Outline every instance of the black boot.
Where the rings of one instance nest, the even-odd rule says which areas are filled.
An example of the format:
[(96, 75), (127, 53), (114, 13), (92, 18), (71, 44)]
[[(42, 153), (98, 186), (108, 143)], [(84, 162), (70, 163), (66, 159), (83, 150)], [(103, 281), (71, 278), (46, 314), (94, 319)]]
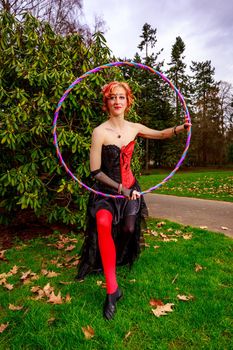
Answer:
[(106, 299), (104, 304), (103, 313), (104, 317), (108, 320), (112, 319), (116, 311), (116, 302), (121, 299), (123, 295), (122, 291), (118, 288), (117, 289), (114, 293), (110, 294), (107, 294)]

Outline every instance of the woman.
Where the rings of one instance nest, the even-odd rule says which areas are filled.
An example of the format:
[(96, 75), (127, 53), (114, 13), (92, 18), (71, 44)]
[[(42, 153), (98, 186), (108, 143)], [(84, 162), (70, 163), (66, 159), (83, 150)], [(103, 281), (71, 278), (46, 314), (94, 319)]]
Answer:
[(104, 317), (109, 320), (114, 316), (116, 309), (116, 303), (122, 296), (122, 292), (119, 288), (116, 277), (116, 265), (132, 264), (140, 252), (140, 234), (141, 218), (146, 207), (144, 200), (140, 193), (140, 188), (130, 169), (130, 163), (137, 136), (154, 139), (165, 139), (184, 131), (190, 127), (189, 123), (160, 131), (151, 129), (139, 123), (133, 123), (124, 119), (133, 102), (133, 96), (128, 83), (114, 81), (105, 86), (102, 91), (104, 104), (103, 108), (108, 114), (108, 119), (93, 130), (90, 154), (90, 163), (91, 173), (97, 181), (95, 189), (105, 193), (122, 194), (125, 198), (115, 198), (105, 197), (91, 193), (89, 198), (88, 211), (88, 232), (83, 246), (77, 279), (82, 280), (86, 274), (103, 269), (106, 281), (107, 294), (103, 310)]

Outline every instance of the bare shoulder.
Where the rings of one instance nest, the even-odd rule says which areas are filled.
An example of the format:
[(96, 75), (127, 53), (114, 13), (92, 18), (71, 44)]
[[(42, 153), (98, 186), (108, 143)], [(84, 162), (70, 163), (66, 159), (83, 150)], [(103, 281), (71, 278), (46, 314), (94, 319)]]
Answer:
[(95, 144), (98, 140), (98, 143), (103, 143), (105, 134), (105, 126), (104, 124), (106, 123), (103, 123), (101, 124), (95, 128), (93, 129), (92, 136), (92, 142), (95, 142)]

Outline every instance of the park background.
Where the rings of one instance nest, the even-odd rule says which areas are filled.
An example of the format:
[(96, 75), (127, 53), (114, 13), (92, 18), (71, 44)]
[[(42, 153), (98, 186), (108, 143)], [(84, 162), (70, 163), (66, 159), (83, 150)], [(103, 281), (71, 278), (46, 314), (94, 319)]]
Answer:
[[(185, 98), (192, 120), (192, 141), (181, 171), (188, 174), (208, 171), (208, 177), (192, 178), (180, 194), (193, 196), (232, 201), (233, 125), (233, 103), (232, 82), (215, 79), (215, 69), (209, 57), (202, 61), (192, 61), (189, 66), (185, 63), (186, 45), (181, 35), (174, 36), (169, 58), (166, 62), (161, 57), (163, 47), (158, 47), (156, 23), (143, 23), (134, 55), (130, 57), (116, 57), (105, 37), (104, 19), (97, 18), (93, 29), (81, 21), (82, 1), (72, 0), (62, 1), (0, 0), (0, 49), (1, 93), (0, 124), (0, 181), (1, 203), (0, 209), (1, 235), (7, 234), (7, 242), (11, 247), (13, 240), (8, 241), (9, 233), (13, 239), (39, 237), (28, 244), (22, 243), (5, 253), (1, 251), (1, 273), (10, 273), (8, 280), (14, 283), (18, 277), (18, 268), (13, 269), (13, 261), (34, 270), (39, 270), (56, 253), (48, 246), (71, 243), (75, 241), (77, 234), (85, 230), (85, 219), (88, 193), (70, 178), (58, 162), (53, 142), (52, 125), (55, 108), (63, 93), (74, 80), (90, 69), (114, 61), (134, 61), (148, 65), (164, 73), (179, 89)], [(148, 253), (132, 273), (131, 281), (141, 278), (139, 286), (145, 309), (151, 297), (150, 290), (156, 289), (160, 299), (174, 299), (176, 291), (170, 289), (169, 281), (174, 280), (174, 288), (179, 267), (185, 269), (181, 283), (186, 296), (193, 293), (203, 314), (193, 312), (198, 304), (181, 307), (185, 314), (178, 312), (174, 324), (168, 318), (164, 332), (152, 321), (153, 335), (148, 328), (148, 314), (142, 315), (140, 309), (132, 310), (122, 323), (120, 318), (116, 320), (115, 339), (111, 338), (111, 325), (107, 326), (104, 333), (95, 334), (93, 345), (84, 342), (81, 327), (90, 323), (96, 329), (103, 329), (102, 320), (93, 319), (90, 301), (97, 295), (92, 279), (78, 291), (81, 299), (74, 301), (77, 287), (72, 284), (64, 287), (72, 296), (71, 307), (68, 298), (65, 305), (36, 304), (28, 298), (29, 290), (27, 286), (10, 291), (2, 289), (1, 322), (9, 327), (3, 333), (3, 348), (66, 349), (75, 349), (77, 340), (83, 348), (109, 348), (109, 341), (113, 344), (111, 349), (136, 348), (140, 342), (142, 349), (192, 348), (197, 349), (200, 342), (205, 349), (230, 349), (232, 325), (228, 301), (232, 296), (230, 292), (230, 270), (232, 265), (229, 256), (232, 246), (231, 241), (221, 235), (217, 236), (201, 230), (184, 227), (175, 224), (152, 221), (148, 223), (149, 247)], [(153, 128), (161, 129), (183, 123), (184, 113), (177, 98), (171, 88), (155, 75), (145, 71), (128, 67), (110, 69), (91, 76), (73, 89), (62, 106), (57, 126), (59, 147), (68, 166), (84, 182), (91, 185), (89, 165), (89, 152), (92, 129), (106, 118), (101, 108), (101, 88), (105, 83), (114, 79), (129, 81), (135, 96), (135, 103), (128, 117), (132, 121), (140, 121)], [(133, 166), (136, 175), (144, 174), (142, 181), (147, 189), (149, 179), (154, 184), (173, 168), (184, 149), (186, 136), (180, 135), (167, 141), (138, 141)], [(153, 269), (154, 244), (161, 244), (164, 248), (157, 261), (158, 265), (157, 276), (149, 286), (150, 273)], [(62, 281), (68, 283), (74, 276), (75, 266), (63, 261)], [(25, 299), (27, 305), (17, 314), (7, 310), (8, 302), (22, 304)], [(168, 193), (180, 195), (176, 181), (180, 181), (177, 174), (167, 188)], [(130, 291), (132, 282), (125, 280), (126, 271), (122, 270), (120, 280)], [(163, 240), (170, 234), (169, 242), (179, 242), (169, 249)], [(55, 232), (48, 242), (38, 236)], [(205, 279), (196, 278), (196, 263)], [(22, 321), (27, 339), (22, 340), (20, 326)], [(162, 263), (170, 258), (170, 269), (165, 269)], [(82, 303), (89, 290), (90, 294), (87, 307)], [(71, 259), (76, 263), (81, 242), (79, 240), (76, 257)], [(58, 235), (70, 232), (69, 239)], [(67, 311), (71, 317), (70, 323), (65, 320)], [(148, 266), (149, 270), (142, 274), (142, 267)], [(159, 345), (155, 340), (160, 338), (165, 342)], [(59, 259), (67, 260), (62, 251)], [(191, 274), (189, 264), (195, 266)], [(183, 317), (187, 325), (180, 325)], [(212, 303), (206, 303), (210, 295)], [(127, 299), (130, 304), (135, 299)], [(42, 278), (45, 284), (46, 274)], [(48, 334), (52, 334), (51, 343)], [(136, 317), (137, 323), (131, 322)]]

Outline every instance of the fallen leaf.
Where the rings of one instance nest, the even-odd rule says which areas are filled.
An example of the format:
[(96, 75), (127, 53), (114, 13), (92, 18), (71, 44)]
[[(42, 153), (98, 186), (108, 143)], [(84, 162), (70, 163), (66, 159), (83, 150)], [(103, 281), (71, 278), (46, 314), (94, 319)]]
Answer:
[(17, 274), (18, 270), (18, 268), (15, 264), (12, 269), (10, 271), (11, 274), (13, 275)]
[(48, 319), (48, 323), (53, 323), (56, 319), (54, 317), (50, 317), (52, 318)]
[(157, 227), (161, 227), (165, 225), (166, 223), (162, 221), (162, 222), (157, 223)]
[(2, 332), (8, 327), (9, 323), (8, 321), (6, 324), (0, 324), (0, 333), (4, 333)]
[(152, 235), (156, 237), (158, 236), (158, 233), (156, 231), (152, 231), (150, 232), (151, 234)]
[(198, 272), (204, 269), (203, 268), (201, 265), (197, 264), (195, 264), (195, 271)]
[(4, 255), (6, 251), (7, 250), (1, 250), (0, 253), (0, 260), (6, 260), (5, 256)]
[(159, 306), (158, 305), (156, 309), (152, 309), (153, 314), (157, 317), (158, 317), (162, 316), (167, 315), (168, 312), (173, 312), (172, 306), (174, 306), (174, 304), (172, 303), (167, 303), (167, 304)]
[(131, 283), (135, 283), (136, 281), (136, 279), (132, 279), (128, 281)]
[(161, 232), (161, 233), (158, 234), (163, 238), (167, 238), (168, 236), (165, 234)]
[(20, 279), (23, 280), (24, 280), (30, 276), (31, 272), (31, 270), (29, 270), (27, 271), (22, 273), (22, 275)]
[(12, 304), (9, 304), (9, 309), (13, 311), (21, 310), (23, 307), (24, 306), (16, 306)]
[(194, 296), (190, 295), (186, 296), (187, 295), (180, 295), (178, 294), (177, 296), (178, 300), (183, 301), (188, 301), (194, 299)]
[(51, 285), (50, 287), (50, 283), (48, 283), (44, 286), (43, 290), (46, 296), (49, 297), (50, 295), (54, 290), (54, 289)]
[(156, 245), (155, 244), (154, 249), (157, 249), (161, 247), (157, 245)]
[(40, 300), (45, 297), (45, 294), (43, 290), (41, 289), (39, 289), (37, 293), (37, 296), (31, 299), (36, 300)]
[(62, 243), (58, 243), (54, 245), (58, 250), (64, 249), (65, 245)]
[(208, 226), (200, 226), (200, 229), (208, 229)]
[(0, 280), (0, 285), (3, 285), (7, 283), (7, 281), (5, 277), (1, 279)]
[(74, 263), (73, 261), (71, 265), (73, 266), (77, 266), (80, 262), (79, 258), (78, 260), (75, 260)]
[(14, 285), (7, 283), (5, 283), (4, 286), (6, 289), (11, 290), (14, 288)]
[(94, 335), (94, 331), (92, 327), (88, 325), (87, 327), (82, 327), (82, 330), (84, 334), (85, 338), (85, 339), (89, 339), (93, 338), (95, 334)]
[(183, 237), (183, 239), (188, 240), (192, 239), (192, 234), (185, 234), (181, 237)]
[(1, 274), (0, 275), (0, 279), (8, 277), (8, 273), (3, 273)]
[(224, 230), (228, 230), (228, 227), (222, 226), (221, 225), (221, 229)]
[(49, 271), (46, 276), (48, 278), (56, 277), (61, 274), (59, 273), (57, 273), (53, 271)]
[(39, 289), (42, 289), (38, 286), (33, 286), (31, 289), (32, 294), (33, 293), (37, 293)]
[(62, 304), (63, 302), (61, 295), (61, 292), (58, 293), (58, 295), (55, 295), (54, 291), (52, 291), (47, 302), (54, 304)]
[(71, 251), (77, 247), (75, 245), (71, 245), (69, 246), (64, 250), (67, 251)]
[(65, 302), (67, 303), (70, 303), (72, 298), (71, 297), (69, 293), (68, 292), (65, 298)]
[(69, 282), (65, 281), (59, 281), (59, 283), (63, 285), (68, 285), (73, 283), (70, 281)]
[(158, 307), (156, 306), (163, 306), (164, 304), (161, 300), (151, 299), (149, 303), (150, 303), (150, 305), (154, 307), (154, 306)]

